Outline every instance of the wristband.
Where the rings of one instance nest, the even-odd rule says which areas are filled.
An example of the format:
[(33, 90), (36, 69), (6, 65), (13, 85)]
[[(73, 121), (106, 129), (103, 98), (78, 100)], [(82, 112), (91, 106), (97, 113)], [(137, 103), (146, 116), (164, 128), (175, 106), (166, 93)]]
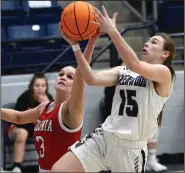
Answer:
[(71, 45), (71, 46), (73, 50), (73, 51), (77, 51), (81, 49), (79, 45), (80, 44), (74, 44), (76, 45)]

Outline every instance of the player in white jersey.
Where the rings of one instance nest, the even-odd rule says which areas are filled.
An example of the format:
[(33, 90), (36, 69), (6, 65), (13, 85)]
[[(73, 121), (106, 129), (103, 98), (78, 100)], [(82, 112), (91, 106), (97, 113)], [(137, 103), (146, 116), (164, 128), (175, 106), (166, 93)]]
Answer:
[[(116, 85), (115, 94), (113, 100), (111, 114), (106, 120), (103, 125), (96, 129), (94, 133), (88, 135), (71, 147), (69, 152), (56, 162), (52, 168), (52, 172), (98, 172), (102, 170), (110, 170), (113, 172), (144, 172), (147, 155), (147, 143), (150, 138), (152, 138), (158, 126), (161, 122), (161, 117), (159, 115), (172, 91), (174, 72), (171, 66), (171, 61), (175, 53), (175, 47), (171, 39), (165, 34), (158, 34), (152, 37), (146, 42), (142, 51), (142, 61), (139, 60), (136, 54), (131, 47), (127, 44), (118, 31), (115, 24), (117, 14), (113, 14), (113, 19), (110, 19), (104, 7), (102, 6), (103, 14), (96, 9), (95, 17), (101, 30), (109, 35), (113, 42), (121, 58), (125, 64), (125, 66), (119, 66), (108, 70), (97, 72), (93, 71), (85, 59), (78, 56), (76, 57), (81, 73), (84, 79), (89, 85), (98, 86), (111, 86)], [(82, 52), (79, 48), (74, 51)]]

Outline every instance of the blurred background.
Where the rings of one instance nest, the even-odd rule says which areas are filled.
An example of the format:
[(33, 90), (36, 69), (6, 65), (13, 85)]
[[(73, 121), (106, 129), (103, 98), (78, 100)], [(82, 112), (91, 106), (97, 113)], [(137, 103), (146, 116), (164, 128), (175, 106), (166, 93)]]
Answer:
[[(58, 28), (58, 23), (60, 20), (61, 13), (65, 6), (72, 1), (40, 1), (2, 0), (1, 3), (1, 78), (1, 107), (15, 108), (17, 98), (26, 90), (31, 79), (36, 72), (41, 72), (47, 77), (49, 93), (54, 97), (54, 92), (53, 83), (59, 70), (67, 65), (76, 65), (75, 58), (71, 49), (67, 43), (61, 37)], [(173, 94), (167, 103), (164, 110), (162, 125), (159, 131), (157, 149), (157, 157), (161, 163), (167, 165), (169, 172), (174, 171), (184, 171), (184, 1), (172, 0), (168, 1), (160, 0), (155, 1), (87, 1), (99, 9), (104, 5), (111, 17), (114, 12), (118, 11), (117, 23), (117, 27), (124, 38), (137, 54), (140, 58), (143, 44), (153, 35), (157, 32), (166, 32), (173, 38), (176, 44), (177, 55), (173, 62), (173, 66), (176, 71), (176, 77)], [(85, 113), (83, 131), (83, 135), (94, 130), (95, 127), (103, 121), (103, 109), (101, 105), (105, 97), (105, 88), (101, 87), (90, 87), (85, 85)], [(91, 65), (95, 70), (101, 69), (105, 69), (116, 66), (120, 59), (115, 48), (107, 35), (104, 35), (99, 38), (92, 60)], [(11, 167), (13, 162), (13, 144), (8, 135), (8, 124), (2, 120), (1, 127), (1, 162), (3, 170)], [(31, 171), (36, 172), (37, 168), (37, 155), (34, 146), (33, 140), (30, 136), (26, 142), (26, 148), (23, 163), (23, 168), (24, 172)], [(84, 41), (79, 44), (83, 50), (88, 42), (87, 41)]]

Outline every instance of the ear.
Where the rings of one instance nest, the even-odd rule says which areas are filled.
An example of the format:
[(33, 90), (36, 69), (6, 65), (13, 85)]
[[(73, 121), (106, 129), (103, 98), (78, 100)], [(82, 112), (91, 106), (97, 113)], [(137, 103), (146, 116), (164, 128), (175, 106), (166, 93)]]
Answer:
[(166, 58), (170, 56), (170, 52), (168, 51), (164, 51), (162, 55), (162, 57), (166, 59)]

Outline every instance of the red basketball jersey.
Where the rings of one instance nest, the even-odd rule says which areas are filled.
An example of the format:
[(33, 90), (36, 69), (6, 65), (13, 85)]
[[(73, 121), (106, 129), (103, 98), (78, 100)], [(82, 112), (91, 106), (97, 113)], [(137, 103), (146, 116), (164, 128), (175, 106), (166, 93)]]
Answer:
[(68, 150), (69, 147), (77, 141), (80, 140), (82, 128), (82, 125), (76, 129), (72, 129), (72, 130), (69, 129), (63, 124), (62, 119), (62, 108), (63, 104), (59, 105), (52, 111), (46, 114), (49, 103), (45, 108), (40, 117), (35, 125), (34, 132), (34, 137), (35, 145), (37, 152), (39, 156), (38, 161), (40, 168), (46, 170), (51, 170), (51, 169), (55, 162), (59, 160)]

